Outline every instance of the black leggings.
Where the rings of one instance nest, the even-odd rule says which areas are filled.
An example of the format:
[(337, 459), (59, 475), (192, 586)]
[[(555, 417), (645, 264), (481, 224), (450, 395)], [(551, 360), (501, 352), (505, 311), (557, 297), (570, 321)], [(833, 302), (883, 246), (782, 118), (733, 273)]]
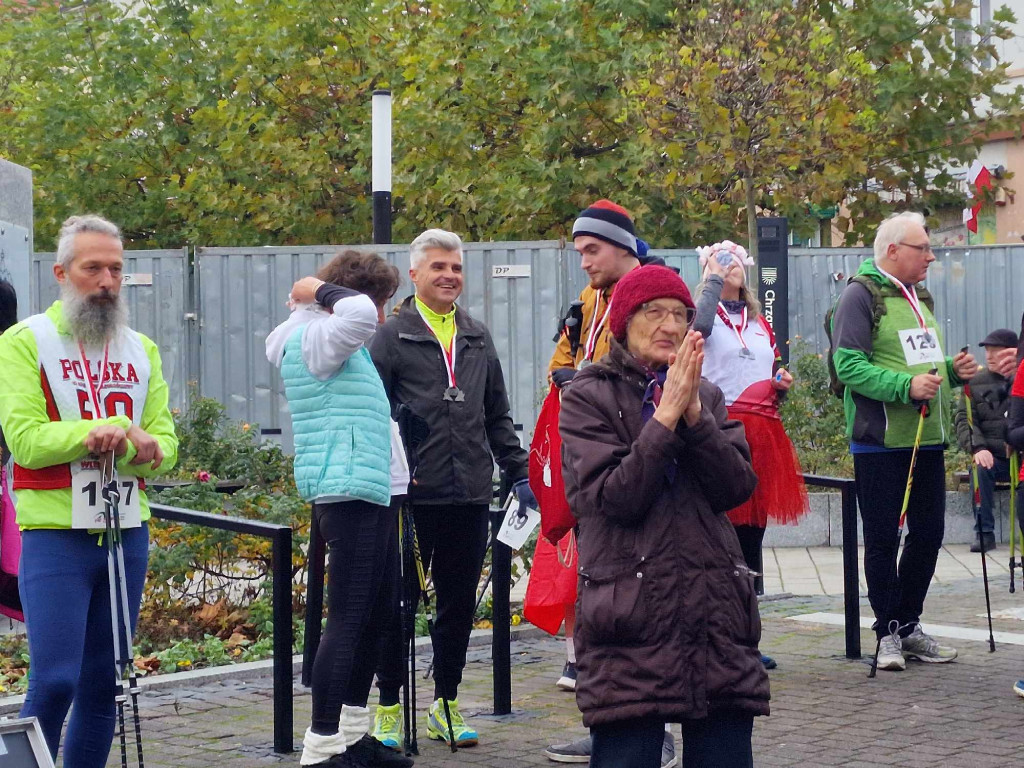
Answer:
[(329, 555), (327, 569), (327, 626), (317, 651), (312, 670), (312, 731), (321, 735), (337, 734), (342, 705), (366, 707), (380, 639), (391, 618), (393, 599), (388, 593), (391, 583), (387, 547), (394, 534), (397, 517), (393, 510), (363, 501), (316, 504), (316, 524), (327, 545)]
[[(468, 643), (472, 626), (479, 582), (488, 540), (489, 523), (486, 505), (414, 505), (413, 511), (423, 567), (430, 570), (435, 591), (435, 614), (433, 645), (434, 657), (434, 698), (456, 699), (466, 661)], [(381, 705), (397, 704), (399, 690), (405, 680), (407, 657), (402, 638), (400, 622), (392, 622), (388, 636), (384, 639), (377, 671)], [(412, 595), (418, 595), (417, 575), (411, 572), (406, 577), (412, 582), (406, 586)]]
[(761, 527), (746, 525), (736, 525), (734, 526), (747, 567), (758, 573), (763, 573), (762, 544), (766, 529)]

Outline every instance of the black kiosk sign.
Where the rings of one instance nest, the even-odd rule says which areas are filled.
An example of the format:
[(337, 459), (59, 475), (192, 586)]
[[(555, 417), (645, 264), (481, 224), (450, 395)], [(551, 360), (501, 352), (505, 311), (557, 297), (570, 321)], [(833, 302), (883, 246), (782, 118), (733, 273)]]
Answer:
[(783, 217), (758, 217), (757, 222), (758, 254), (757, 278), (758, 298), (762, 306), (762, 312), (773, 331), (784, 366), (789, 364), (788, 281), (788, 220)]

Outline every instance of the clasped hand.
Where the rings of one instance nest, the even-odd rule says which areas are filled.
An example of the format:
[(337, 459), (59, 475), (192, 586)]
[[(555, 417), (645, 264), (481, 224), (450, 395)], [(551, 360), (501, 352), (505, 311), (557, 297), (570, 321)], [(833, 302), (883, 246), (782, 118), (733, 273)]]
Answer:
[(669, 366), (660, 402), (655, 411), (654, 418), (673, 431), (682, 417), (687, 426), (693, 426), (700, 419), (701, 407), (699, 392), (704, 355), (704, 339), (700, 333), (690, 330), (686, 335), (677, 352), (669, 357)]

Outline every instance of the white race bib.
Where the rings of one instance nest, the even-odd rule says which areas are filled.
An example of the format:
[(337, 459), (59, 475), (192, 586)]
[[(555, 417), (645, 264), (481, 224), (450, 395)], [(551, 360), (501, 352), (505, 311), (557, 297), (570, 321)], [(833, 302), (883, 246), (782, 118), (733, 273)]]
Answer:
[[(71, 527), (77, 529), (105, 529), (104, 510), (104, 501), (102, 495), (102, 481), (99, 460), (87, 459), (71, 463), (72, 516)], [(141, 512), (139, 498), (138, 478), (133, 477), (118, 477), (117, 485), (120, 496), (118, 507), (121, 528), (133, 528), (141, 526)]]
[(923, 329), (919, 327), (897, 331), (903, 350), (907, 366), (913, 366), (928, 363), (944, 363), (945, 359), (941, 350), (938, 337), (934, 328)]
[(498, 540), (506, 544), (514, 551), (521, 549), (534, 529), (540, 522), (540, 514), (538, 510), (527, 507), (527, 517), (520, 517), (518, 513), (520, 505), (518, 499), (512, 499), (497, 537)]

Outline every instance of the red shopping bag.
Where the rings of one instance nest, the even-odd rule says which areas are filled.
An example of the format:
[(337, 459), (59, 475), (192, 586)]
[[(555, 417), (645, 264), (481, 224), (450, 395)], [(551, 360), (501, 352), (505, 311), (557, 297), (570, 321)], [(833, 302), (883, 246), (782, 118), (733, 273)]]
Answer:
[(562, 542), (553, 545), (543, 537), (539, 536), (527, 585), (523, 613), (526, 620), (554, 636), (559, 630), (565, 617), (566, 608), (576, 603), (578, 578), (577, 574), (575, 537), (570, 530)]
[(552, 385), (541, 409), (534, 431), (530, 449), (529, 470), (530, 487), (538, 501), (541, 515), (541, 530), (543, 537), (553, 544), (557, 543), (575, 526), (576, 522), (566, 498), (562, 476), (561, 443), (558, 428), (560, 401), (558, 388)]

